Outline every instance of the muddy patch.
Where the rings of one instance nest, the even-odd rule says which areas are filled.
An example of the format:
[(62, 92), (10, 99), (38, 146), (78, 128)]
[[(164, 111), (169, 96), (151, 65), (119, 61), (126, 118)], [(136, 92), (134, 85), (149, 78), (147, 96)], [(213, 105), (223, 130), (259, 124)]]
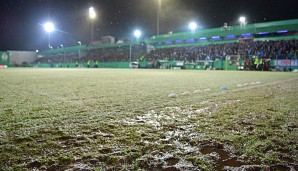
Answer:
[(228, 148), (225, 148), (222, 143), (219, 145), (215, 143), (215, 144), (204, 146), (202, 147), (201, 152), (201, 153), (205, 155), (209, 158), (214, 161), (216, 170), (236, 170), (240, 168), (253, 168), (259, 164), (261, 164), (259, 162), (255, 162), (250, 159), (251, 158), (245, 157), (238, 157), (234, 154), (228, 151)]

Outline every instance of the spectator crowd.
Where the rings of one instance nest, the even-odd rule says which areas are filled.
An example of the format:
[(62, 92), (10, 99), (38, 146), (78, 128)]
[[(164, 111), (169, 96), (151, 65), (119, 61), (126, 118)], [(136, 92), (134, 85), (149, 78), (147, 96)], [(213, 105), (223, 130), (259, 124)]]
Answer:
[(232, 43), (216, 44), (202, 45), (179, 47), (163, 47), (154, 49), (150, 49), (150, 53), (146, 53), (147, 50), (145, 45), (139, 45), (118, 47), (120, 46), (105, 48), (93, 49), (69, 53), (65, 52), (58, 55), (38, 58), (36, 63), (73, 63), (78, 62), (83, 63), (99, 61), (100, 62), (113, 62), (136, 61), (155, 61), (159, 60), (178, 61), (190, 61), (194, 62), (208, 59), (212, 60), (223, 59), (228, 55), (242, 55), (246, 57), (253, 57), (251, 64), (255, 65), (256, 59), (264, 61), (264, 65), (267, 59), (274, 59), (278, 56), (282, 56), (288, 58), (292, 58), (296, 57), (296, 52), (298, 49), (298, 42), (295, 38), (290, 40), (264, 41), (247, 41)]
[(294, 57), (296, 50), (298, 50), (298, 42), (295, 38), (290, 40), (268, 41), (258, 41), (254, 42), (250, 41), (247, 42), (237, 43), (215, 44), (199, 46), (174, 47), (164, 48), (160, 48), (152, 51), (146, 55), (146, 60), (157, 60), (166, 59), (170, 61), (176, 60), (179, 61), (195, 61), (204, 60), (207, 58), (213, 60), (217, 59), (221, 59), (227, 55), (243, 55), (247, 57), (250, 56), (257, 56), (260, 58), (274, 58), (278, 55), (288, 55), (288, 57)]
[(121, 47), (117, 46), (117, 47), (102, 48), (86, 50), (67, 52), (62, 51), (57, 55), (53, 55), (49, 56), (41, 57), (36, 60), (36, 63), (73, 63), (80, 62), (78, 63), (97, 62), (95, 61), (104, 62), (122, 62), (129, 61), (131, 56), (131, 60), (133, 61), (137, 59), (141, 56), (145, 55), (146, 51), (146, 46), (142, 45), (126, 46)]

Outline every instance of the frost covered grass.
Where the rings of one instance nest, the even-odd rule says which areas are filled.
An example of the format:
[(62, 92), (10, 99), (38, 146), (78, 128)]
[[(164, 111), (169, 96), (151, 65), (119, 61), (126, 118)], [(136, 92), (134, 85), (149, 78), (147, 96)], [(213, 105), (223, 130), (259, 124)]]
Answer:
[(298, 169), (298, 77), (297, 73), (212, 71), (144, 70), (96, 69), (6, 69), (0, 71), (0, 170), (30, 170), (34, 169), (47, 170), (178, 170), (205, 170), (262, 169), (281, 170)]

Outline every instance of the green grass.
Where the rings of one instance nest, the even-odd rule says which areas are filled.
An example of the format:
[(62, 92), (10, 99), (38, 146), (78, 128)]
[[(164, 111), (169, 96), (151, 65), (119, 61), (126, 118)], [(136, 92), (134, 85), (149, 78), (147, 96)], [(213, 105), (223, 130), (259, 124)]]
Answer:
[[(269, 167), (273, 170), (277, 168), (289, 169), (298, 167), (298, 77), (297, 73), (258, 72), (154, 70), (87, 69), (2, 69), (0, 73), (0, 170), (31, 170), (35, 168), (43, 170), (85, 169), (94, 170), (156, 170), (179, 168), (183, 170), (189, 169), (216, 170), (244, 165), (258, 165), (259, 169), (265, 169)], [(203, 155), (202, 150), (209, 147), (213, 149), (208, 153)], [(168, 98), (171, 93), (179, 94), (177, 98)], [(229, 90), (221, 91), (220, 86), (227, 86)], [(190, 96), (181, 94), (187, 91), (191, 92)], [(224, 155), (229, 157), (224, 160)], [(192, 93), (197, 90), (201, 92)]]

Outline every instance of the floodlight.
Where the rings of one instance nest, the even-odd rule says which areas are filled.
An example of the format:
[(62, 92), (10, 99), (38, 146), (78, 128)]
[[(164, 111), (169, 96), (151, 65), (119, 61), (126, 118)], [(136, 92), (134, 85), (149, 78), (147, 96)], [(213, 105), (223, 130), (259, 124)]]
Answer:
[(89, 10), (89, 16), (92, 20), (93, 19), (96, 17), (96, 13), (94, 7), (90, 7)]
[(78, 41), (78, 43), (81, 47), (81, 41)]
[(45, 31), (49, 33), (54, 31), (55, 29), (54, 24), (52, 22), (48, 22), (44, 24), (44, 27)]
[(246, 18), (242, 16), (239, 18), (240, 23), (245, 23), (246, 22)]
[(191, 22), (189, 25), (189, 28), (193, 31), (197, 28), (197, 24), (195, 22)]
[(135, 30), (134, 35), (137, 39), (141, 36), (141, 31), (139, 30)]

